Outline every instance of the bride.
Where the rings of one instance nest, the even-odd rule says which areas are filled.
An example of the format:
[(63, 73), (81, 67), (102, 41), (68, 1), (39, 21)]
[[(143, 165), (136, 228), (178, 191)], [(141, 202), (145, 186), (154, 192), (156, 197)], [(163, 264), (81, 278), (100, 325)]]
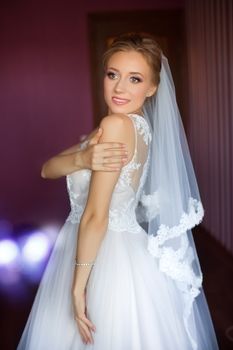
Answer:
[(19, 350), (79, 350), (83, 349), (104, 350), (206, 350), (219, 349), (202, 287), (202, 275), (191, 231), (202, 219), (204, 213), (180, 116), (176, 101), (175, 90), (167, 59), (153, 37), (144, 34), (130, 33), (117, 37), (104, 55), (104, 98), (108, 108), (108, 115), (101, 120), (100, 129), (94, 132), (83, 142), (68, 149), (47, 161), (42, 168), (42, 178), (66, 177), (71, 209), (69, 216), (61, 229), (41, 282), (30, 314), (18, 347)]

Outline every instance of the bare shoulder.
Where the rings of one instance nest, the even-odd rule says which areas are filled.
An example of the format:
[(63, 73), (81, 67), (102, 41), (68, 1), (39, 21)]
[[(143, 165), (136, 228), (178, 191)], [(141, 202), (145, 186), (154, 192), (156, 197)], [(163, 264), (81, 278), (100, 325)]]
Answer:
[(127, 115), (123, 114), (113, 114), (107, 116), (102, 119), (100, 125), (103, 130), (103, 134), (101, 136), (100, 142), (106, 142), (111, 141), (124, 143), (126, 145), (128, 152), (128, 156), (130, 160), (132, 156), (134, 151), (135, 143), (135, 135), (134, 128), (133, 124), (131, 120)]
[(123, 114), (112, 114), (104, 117), (101, 121), (100, 126), (107, 132), (111, 130), (111, 128), (113, 132), (122, 131), (130, 132), (130, 131), (132, 128), (132, 123), (130, 119), (127, 115)]

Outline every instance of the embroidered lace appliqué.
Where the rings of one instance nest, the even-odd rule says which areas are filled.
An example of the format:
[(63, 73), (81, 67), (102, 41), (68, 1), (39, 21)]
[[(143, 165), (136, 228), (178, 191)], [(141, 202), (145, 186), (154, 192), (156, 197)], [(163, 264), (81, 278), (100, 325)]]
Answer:
[(200, 223), (204, 215), (204, 210), (201, 202), (196, 200), (197, 199), (189, 198), (189, 208), (188, 213), (183, 213), (180, 220), (180, 223), (176, 226), (170, 228), (164, 225), (160, 225), (159, 229), (156, 236), (152, 235), (148, 236), (148, 249), (152, 255), (157, 257), (161, 256), (163, 247), (161, 246), (168, 240), (177, 237), (189, 230), (196, 225)]
[(159, 213), (159, 198), (158, 191), (155, 191), (154, 193), (150, 195), (146, 195), (145, 192), (143, 192), (140, 200), (144, 208), (143, 209), (144, 215), (148, 221), (149, 220), (150, 220), (157, 216)]
[(140, 135), (143, 135), (143, 139), (146, 145), (148, 145), (151, 140), (152, 137), (150, 132), (149, 127), (144, 117), (142, 117), (138, 115), (134, 115), (135, 124), (138, 131)]
[[(126, 166), (122, 168), (122, 171), (118, 181), (117, 187), (123, 185), (128, 186), (132, 183), (132, 178), (131, 174), (132, 174), (134, 170), (138, 170), (140, 168), (141, 164), (140, 162), (136, 162), (135, 160), (137, 156), (137, 148), (135, 148), (134, 154), (132, 159), (131, 160)], [(143, 139), (147, 146), (151, 136), (150, 131), (147, 123), (144, 118), (138, 115), (134, 115), (130, 114), (129, 116), (133, 116), (129, 118), (133, 121), (134, 126), (140, 135), (143, 135)], [(136, 137), (137, 139), (137, 134)]]
[[(189, 208), (187, 213), (183, 213), (180, 220), (180, 223), (176, 226), (170, 228), (164, 225), (160, 225), (159, 229), (156, 236), (152, 235), (149, 235), (148, 240), (148, 249), (151, 255), (158, 258), (159, 265), (159, 269), (175, 281), (183, 294), (185, 299), (184, 318), (185, 327), (191, 341), (193, 349), (197, 349), (197, 345), (190, 333), (188, 322), (194, 300), (200, 292), (203, 278), (202, 273), (198, 276), (196, 275), (192, 265), (194, 258), (194, 251), (189, 245), (187, 231), (200, 223), (204, 215), (204, 210), (201, 202), (191, 198), (189, 200)], [(166, 242), (179, 237), (179, 248), (175, 250), (174, 248), (166, 246)]]
[(71, 179), (68, 174), (66, 178), (67, 184), (67, 188), (69, 196), (70, 201), (70, 205), (71, 209), (70, 213), (66, 220), (71, 222), (74, 224), (79, 222), (82, 214), (83, 212), (83, 208), (78, 202), (78, 197), (80, 196), (73, 191), (72, 190), (72, 179)]
[(109, 214), (109, 229), (111, 229), (115, 231), (125, 231), (130, 232), (137, 233), (141, 231), (141, 227), (138, 223), (136, 219), (135, 210), (135, 199), (132, 197), (128, 202), (123, 204), (119, 209), (110, 209)]
[(122, 186), (128, 186), (130, 185), (132, 181), (132, 177), (131, 175), (133, 171), (139, 169), (141, 165), (142, 164), (138, 162), (135, 162), (136, 155), (136, 151), (133, 157), (129, 163), (124, 167), (123, 168), (118, 180), (117, 187)]

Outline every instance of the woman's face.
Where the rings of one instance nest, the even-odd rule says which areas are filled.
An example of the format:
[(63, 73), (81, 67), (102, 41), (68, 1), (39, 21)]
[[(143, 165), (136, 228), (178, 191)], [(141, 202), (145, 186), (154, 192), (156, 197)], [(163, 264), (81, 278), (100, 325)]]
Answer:
[(109, 114), (116, 113), (141, 113), (141, 109), (146, 98), (154, 94), (156, 87), (152, 81), (152, 73), (151, 68), (142, 54), (133, 50), (129, 51), (120, 51), (113, 54), (108, 61), (105, 72), (104, 83), (104, 95), (105, 101), (109, 109)]

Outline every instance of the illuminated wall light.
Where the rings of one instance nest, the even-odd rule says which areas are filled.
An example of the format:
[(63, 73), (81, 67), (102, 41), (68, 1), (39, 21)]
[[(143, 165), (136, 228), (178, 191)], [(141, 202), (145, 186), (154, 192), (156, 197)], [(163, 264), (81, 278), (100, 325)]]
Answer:
[(16, 243), (12, 240), (9, 239), (5, 239), (0, 241), (0, 265), (8, 265), (13, 263), (18, 259), (19, 255), (19, 249)]
[(21, 255), (24, 262), (28, 264), (32, 264), (32, 265), (40, 262), (46, 259), (49, 253), (51, 246), (50, 242), (48, 238), (44, 233), (40, 232), (36, 232), (36, 233), (31, 234), (26, 240), (22, 249)]
[(49, 255), (51, 248), (52, 244), (49, 239), (44, 232), (37, 231), (23, 237), (19, 240), (19, 244), (21, 247), (21, 262), (20, 260), (21, 268), (21, 273), (22, 277), (27, 279), (28, 282), (33, 283), (38, 283), (42, 276), (44, 270), (46, 266), (46, 261)]
[(20, 289), (20, 285), (22, 288), (22, 283), (25, 278), (31, 283), (38, 283), (40, 280), (46, 265), (46, 261), (56, 240), (59, 230), (60, 225), (55, 223), (44, 226), (39, 230), (27, 233), (17, 238), (17, 241), (8, 238), (12, 233), (12, 226), (7, 222), (0, 219), (0, 289), (8, 294), (12, 289), (9, 290), (13, 285), (18, 287), (14, 290), (16, 294)]
[(18, 283), (20, 279), (20, 271), (18, 267), (18, 263), (20, 258), (20, 253), (19, 249), (17, 245), (13, 240), (9, 239), (3, 239), (5, 240), (0, 240), (0, 285), (1, 289), (7, 288)]

